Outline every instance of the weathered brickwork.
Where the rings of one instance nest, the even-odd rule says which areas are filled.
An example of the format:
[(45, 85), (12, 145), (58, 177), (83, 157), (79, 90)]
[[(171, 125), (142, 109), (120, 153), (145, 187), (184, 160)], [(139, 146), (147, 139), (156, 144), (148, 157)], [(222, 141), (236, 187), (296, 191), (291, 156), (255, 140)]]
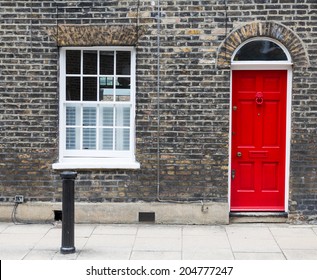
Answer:
[[(157, 0), (153, 1), (119, 0), (68, 1), (60, 0), (40, 1), (0, 0), (0, 202), (12, 202), (15, 194), (23, 194), (27, 201), (48, 201), (55, 202), (61, 200), (61, 183), (59, 172), (52, 170), (52, 164), (58, 161), (59, 126), (58, 122), (59, 106), (59, 46), (116, 45), (134, 45), (137, 51), (136, 128), (136, 157), (142, 167), (138, 170), (96, 170), (80, 171), (76, 183), (76, 200), (87, 202), (121, 202), (154, 201), (159, 199), (188, 201), (199, 200), (228, 202), (229, 133), (230, 123), (230, 61), (232, 53), (242, 41), (255, 36), (266, 36), (278, 40), (288, 49), (294, 63), (292, 91), (289, 211), (292, 215), (317, 215), (317, 105), (317, 5), (316, 0), (189, 0), (160, 0), (161, 22), (158, 30)], [(157, 83), (158, 54), (160, 66), (160, 79)]]

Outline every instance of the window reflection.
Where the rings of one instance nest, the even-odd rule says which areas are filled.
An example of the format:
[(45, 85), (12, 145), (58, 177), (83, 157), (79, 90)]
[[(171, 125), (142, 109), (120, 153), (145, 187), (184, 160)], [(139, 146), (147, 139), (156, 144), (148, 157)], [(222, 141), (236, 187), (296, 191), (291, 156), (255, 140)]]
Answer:
[(130, 97), (131, 93), (130, 86), (131, 80), (130, 82), (130, 77), (124, 77), (116, 78), (116, 80), (112, 77), (100, 77), (99, 84), (100, 85), (99, 98), (100, 101), (113, 101), (114, 99), (114, 94), (116, 97), (116, 101), (130, 101)]
[(130, 99), (130, 78), (128, 77), (121, 77), (117, 79), (116, 94), (116, 101), (129, 101)]
[(100, 93), (99, 100), (102, 101), (113, 101), (114, 97), (114, 78), (112, 77), (100, 77), (99, 83), (100, 87)]

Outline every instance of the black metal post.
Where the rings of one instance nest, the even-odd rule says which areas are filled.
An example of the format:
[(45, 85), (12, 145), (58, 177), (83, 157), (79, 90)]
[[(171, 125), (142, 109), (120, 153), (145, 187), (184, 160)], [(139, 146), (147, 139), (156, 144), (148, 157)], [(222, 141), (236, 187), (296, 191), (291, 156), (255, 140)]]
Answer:
[(63, 254), (68, 254), (75, 253), (76, 250), (74, 244), (74, 181), (77, 176), (77, 172), (69, 171), (63, 171), (60, 175), (63, 180), (63, 186), (62, 209), (62, 245), (60, 251)]

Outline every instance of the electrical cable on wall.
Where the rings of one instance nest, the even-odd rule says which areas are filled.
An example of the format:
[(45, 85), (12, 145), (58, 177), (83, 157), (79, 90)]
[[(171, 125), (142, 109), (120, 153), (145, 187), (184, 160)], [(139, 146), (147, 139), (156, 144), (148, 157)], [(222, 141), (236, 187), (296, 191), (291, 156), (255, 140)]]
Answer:
[(31, 0), (30, 15), (30, 44), (31, 54), (33, 50), (33, 0)]
[(157, 198), (160, 202), (160, 41), (161, 25), (160, 4), (160, 0), (157, 0)]
[(54, 224), (51, 220), (51, 218), (46, 219), (48, 220), (42, 221), (36, 221), (22, 220), (17, 217), (17, 210), (20, 203), (17, 202), (16, 201), (12, 211), (11, 216), (11, 221), (16, 225), (22, 225), (39, 224), (50, 224), (54, 225)]
[(227, 42), (228, 26), (228, 14), (227, 12), (228, 8), (227, 4), (227, 0), (224, 0), (225, 8), (225, 39), (224, 43), (225, 51), (225, 58), (227, 61)]
[(138, 0), (137, 5), (136, 23), (136, 34), (137, 38), (136, 42), (136, 46), (138, 46), (139, 42), (139, 34), (140, 18), (140, 0)]
[[(171, 203), (189, 204), (194, 203), (201, 203), (201, 212), (206, 212), (208, 209), (208, 207), (205, 207), (203, 200), (188, 201), (168, 200), (164, 200), (160, 198), (160, 189), (161, 179), (160, 175), (161, 171), (160, 148), (161, 124), (161, 115), (160, 108), (161, 102), (160, 98), (161, 90), (161, 75), (160, 71), (161, 65), (160, 57), (161, 47), (160, 37), (161, 33), (161, 9), (160, 0), (157, 0), (157, 17), (156, 15), (157, 23), (157, 194), (156, 198), (158, 202)], [(152, 1), (152, 6), (155, 6), (155, 1)]]
[(57, 2), (55, 2), (56, 4), (56, 38), (57, 46), (58, 48), (59, 34), (59, 29), (58, 25), (59, 17), (59, 13), (58, 9), (59, 11), (59, 6)]

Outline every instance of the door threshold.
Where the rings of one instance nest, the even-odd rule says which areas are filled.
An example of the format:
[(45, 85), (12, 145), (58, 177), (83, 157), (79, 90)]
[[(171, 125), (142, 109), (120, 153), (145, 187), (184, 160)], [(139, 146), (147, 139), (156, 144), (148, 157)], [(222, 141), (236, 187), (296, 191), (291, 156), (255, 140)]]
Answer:
[(230, 212), (230, 223), (286, 223), (288, 219), (288, 213), (286, 212)]

